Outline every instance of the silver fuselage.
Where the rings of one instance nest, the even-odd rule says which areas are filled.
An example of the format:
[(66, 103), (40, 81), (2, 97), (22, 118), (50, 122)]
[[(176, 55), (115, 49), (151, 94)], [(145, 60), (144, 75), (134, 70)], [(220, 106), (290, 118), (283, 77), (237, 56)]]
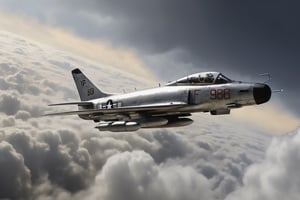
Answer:
[[(233, 108), (256, 104), (253, 94), (253, 88), (256, 84), (250, 83), (234, 82), (232, 83), (213, 85), (207, 85), (203, 86), (199, 85), (191, 86), (167, 86), (150, 89), (123, 94), (119, 94), (97, 99), (91, 101), (94, 105), (94, 109), (107, 109), (141, 105), (148, 105), (169, 102), (185, 102), (187, 105), (175, 110), (169, 110), (167, 114), (169, 115), (179, 113), (207, 112), (212, 111)], [(80, 116), (85, 119), (110, 120), (128, 120), (144, 117), (136, 114), (130, 115), (131, 114), (124, 116), (109, 115), (101, 116)], [(158, 110), (155, 115), (163, 115), (166, 113), (162, 113)], [(107, 107), (109, 101), (111, 105)]]
[(271, 90), (268, 85), (261, 83), (249, 83), (233, 81), (228, 78), (221, 73), (217, 72), (205, 72), (193, 74), (168, 83), (166, 86), (123, 94), (108, 94), (103, 92), (98, 88), (82, 73), (80, 69), (77, 68), (71, 71), (81, 100), (80, 102), (70, 102), (54, 104), (50, 104), (50, 106), (78, 105), (79, 110), (45, 114), (48, 115), (77, 115), (81, 118), (87, 120), (92, 120), (100, 123), (95, 127), (101, 131), (135, 131), (141, 128), (162, 128), (186, 126), (194, 121), (187, 117), (196, 112), (209, 112), (213, 115), (220, 115), (229, 114), (232, 109), (255, 104), (261, 104), (267, 102), (271, 96)]

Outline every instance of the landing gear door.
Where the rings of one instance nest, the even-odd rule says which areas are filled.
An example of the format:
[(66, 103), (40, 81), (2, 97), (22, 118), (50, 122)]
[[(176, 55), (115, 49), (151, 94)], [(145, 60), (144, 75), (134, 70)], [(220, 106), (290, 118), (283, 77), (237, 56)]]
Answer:
[(201, 94), (200, 90), (196, 90), (198, 89), (194, 90), (190, 90), (189, 93), (188, 99), (188, 103), (192, 105), (199, 104), (201, 99), (200, 96), (200, 92)]

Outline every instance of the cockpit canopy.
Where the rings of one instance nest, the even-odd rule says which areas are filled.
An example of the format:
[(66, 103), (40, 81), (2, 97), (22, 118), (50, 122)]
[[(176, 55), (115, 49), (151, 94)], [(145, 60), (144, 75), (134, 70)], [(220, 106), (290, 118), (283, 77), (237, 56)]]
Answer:
[(166, 84), (167, 86), (184, 85), (202, 85), (219, 84), (223, 84), (232, 82), (232, 81), (221, 73), (217, 72), (201, 72), (203, 73), (198, 73), (187, 76), (179, 79), (175, 81), (169, 82), (171, 83)]

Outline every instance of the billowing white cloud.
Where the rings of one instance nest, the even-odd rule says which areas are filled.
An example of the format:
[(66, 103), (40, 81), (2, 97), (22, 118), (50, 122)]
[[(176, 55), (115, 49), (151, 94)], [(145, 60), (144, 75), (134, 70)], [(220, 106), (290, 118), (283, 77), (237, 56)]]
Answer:
[[(120, 71), (89, 63), (67, 53), (40, 46), (33, 42), (7, 32), (0, 32), (1, 55), (0, 62), (0, 79), (4, 84), (0, 88), (0, 173), (1, 177), (0, 182), (1, 187), (0, 198), (57, 199), (92, 199), (99, 198), (108, 200), (129, 198), (134, 199), (205, 199), (223, 199), (230, 193), (243, 186), (244, 174), (248, 167), (260, 161), (264, 163), (263, 156), (270, 136), (238, 125), (224, 117), (213, 117), (203, 114), (194, 116), (197, 122), (187, 128), (149, 130), (126, 133), (99, 132), (93, 128), (94, 124), (75, 117), (40, 117), (47, 109), (47, 104), (60, 101), (79, 100), (69, 71), (73, 68), (80, 67), (101, 87), (109, 91), (117, 88), (134, 84), (147, 85)], [(16, 54), (16, 48), (23, 53)], [(282, 148), (283, 151), (289, 152), (287, 148)], [(294, 141), (290, 139), (287, 143)], [(281, 137), (276, 140), (281, 141)]]
[(299, 199), (300, 193), (300, 174), (299, 170), (300, 162), (300, 128), (297, 131), (281, 137), (274, 138), (267, 150), (263, 161), (259, 163), (251, 165), (244, 175), (242, 187), (228, 196), (227, 200), (232, 200), (243, 199), (248, 200), (253, 199), (276, 200), (286, 199), (293, 200)]
[(154, 199), (195, 199), (205, 199), (207, 200), (212, 199), (212, 194), (207, 179), (193, 168), (173, 165), (171, 166), (157, 165), (150, 155), (142, 151), (135, 151), (131, 152), (126, 152), (112, 156), (108, 159), (101, 172), (97, 175), (95, 184), (92, 188), (90, 193), (87, 197), (87, 199), (96, 199), (96, 198), (113, 200), (122, 199), (143, 199), (147, 200)]

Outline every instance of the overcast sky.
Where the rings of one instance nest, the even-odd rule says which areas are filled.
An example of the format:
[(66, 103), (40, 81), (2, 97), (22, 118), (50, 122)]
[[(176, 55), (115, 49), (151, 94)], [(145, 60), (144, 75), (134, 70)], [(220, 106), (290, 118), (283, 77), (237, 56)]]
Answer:
[[(289, 113), (277, 108), (274, 103), (282, 100), (289, 111), (299, 112), (299, 87), (297, 83), (299, 42), (298, 8), (296, 1), (287, 6), (286, 2), (272, 1), (215, 1), (135, 0), (80, 1), (76, 0), (25, 0), (0, 0), (0, 188), (0, 198), (24, 199), (101, 199), (106, 200), (129, 199), (198, 199), (227, 199), (299, 200), (300, 193), (299, 171), (300, 161), (300, 129), (272, 138), (266, 133), (285, 133), (299, 125), (299, 118), (290, 117)], [(250, 80), (259, 80), (256, 75), (266, 71), (272, 73), (274, 78), (270, 84), (276, 89), (282, 87), (286, 92), (273, 97), (273, 102), (259, 106), (255, 106), (235, 111), (229, 116), (211, 116), (204, 113), (192, 115), (195, 122), (190, 126), (171, 129), (158, 129), (124, 133), (100, 132), (92, 127), (96, 124), (74, 117), (40, 117), (47, 111), (56, 109), (45, 106), (50, 103), (79, 100), (69, 71), (79, 66), (95, 83), (108, 92), (129, 87), (150, 86), (155, 79), (149, 76), (145, 80), (145, 65), (164, 81), (198, 71), (217, 70), (234, 77)]]
[(32, 17), (41, 23), (69, 29), (76, 34), (92, 40), (104, 40), (119, 48), (130, 48), (137, 52), (147, 65), (151, 69), (162, 79), (166, 81), (198, 71), (214, 70), (223, 72), (234, 78), (251, 77), (246, 80), (264, 81), (255, 75), (267, 72), (272, 74), (273, 79), (270, 83), (274, 89), (284, 88), (285, 94), (275, 95), (275, 101), (283, 101), (285, 106), (291, 111), (298, 115), (300, 108), (298, 101), (300, 88), (297, 83), (300, 70), (300, 32), (299, 15), (300, 2), (275, 0), (271, 1), (203, 0), (189, 0), (185, 1), (173, 0), (154, 0), (150, 1), (142, 0), (92, 0), (83, 2), (78, 0), (50, 1), (19, 1), (15, 0), (9, 1), (0, 0), (0, 9), (28, 17)]

